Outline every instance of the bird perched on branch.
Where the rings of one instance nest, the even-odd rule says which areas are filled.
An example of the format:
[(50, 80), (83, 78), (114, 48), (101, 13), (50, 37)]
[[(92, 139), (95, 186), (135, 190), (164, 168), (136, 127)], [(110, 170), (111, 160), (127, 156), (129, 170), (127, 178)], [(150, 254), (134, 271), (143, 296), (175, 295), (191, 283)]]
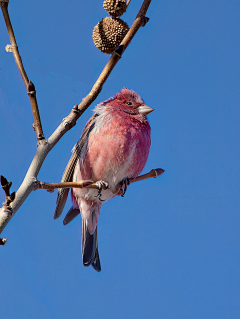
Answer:
[[(71, 191), (73, 206), (69, 211), (66, 216), (63, 223), (67, 224), (80, 213), (82, 217), (82, 248), (83, 262), (84, 266), (92, 265), (95, 270), (100, 271), (101, 269), (98, 250), (97, 231), (97, 226), (101, 207), (104, 202), (116, 196), (117, 186), (120, 182), (124, 194), (129, 183), (129, 179), (137, 177), (145, 166), (148, 158), (151, 141), (150, 133), (151, 129), (146, 116), (154, 110), (150, 107), (146, 106), (142, 98), (135, 92), (124, 87), (121, 91), (106, 101), (99, 104), (95, 109), (94, 114), (87, 123), (78, 142), (74, 147), (72, 156), (67, 166), (63, 175), (62, 182), (70, 181), (77, 182), (83, 180), (91, 180), (97, 183), (99, 189), (77, 188), (73, 188)], [(57, 205), (54, 218), (58, 218), (62, 212), (68, 195), (68, 189), (59, 189), (58, 194)]]

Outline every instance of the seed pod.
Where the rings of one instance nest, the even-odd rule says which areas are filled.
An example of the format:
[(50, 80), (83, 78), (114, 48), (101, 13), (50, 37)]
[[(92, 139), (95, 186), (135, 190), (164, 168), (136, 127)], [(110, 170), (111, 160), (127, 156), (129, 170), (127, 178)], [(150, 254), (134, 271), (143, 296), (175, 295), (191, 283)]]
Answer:
[(129, 29), (128, 24), (121, 20), (122, 19), (116, 18), (107, 17), (99, 21), (99, 22), (94, 28), (92, 36), (95, 46), (101, 51), (105, 53), (111, 54), (115, 49), (118, 45), (119, 46)]
[(103, 5), (104, 8), (108, 14), (114, 17), (119, 17), (126, 11), (127, 7), (126, 0), (104, 0)]

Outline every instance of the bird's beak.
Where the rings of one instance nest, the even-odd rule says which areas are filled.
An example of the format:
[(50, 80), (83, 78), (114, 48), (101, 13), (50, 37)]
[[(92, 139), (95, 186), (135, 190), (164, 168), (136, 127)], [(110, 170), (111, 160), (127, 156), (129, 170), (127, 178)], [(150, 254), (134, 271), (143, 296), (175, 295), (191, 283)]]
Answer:
[(154, 109), (150, 107), (145, 105), (142, 105), (138, 107), (137, 110), (138, 110), (140, 114), (148, 115), (149, 114), (153, 111), (154, 111)]

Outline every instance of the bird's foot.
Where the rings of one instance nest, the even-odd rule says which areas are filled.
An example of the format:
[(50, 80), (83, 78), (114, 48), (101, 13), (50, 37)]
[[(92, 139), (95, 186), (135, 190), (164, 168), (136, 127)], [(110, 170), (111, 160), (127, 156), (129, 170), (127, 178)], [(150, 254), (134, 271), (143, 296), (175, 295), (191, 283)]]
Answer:
[(106, 189), (108, 188), (108, 183), (105, 182), (101, 180), (96, 182), (95, 183), (98, 188), (98, 192), (97, 196), (94, 197), (98, 197), (100, 201), (106, 201), (101, 199), (102, 194), (102, 190), (103, 188)]
[(123, 198), (127, 190), (127, 188), (130, 184), (130, 179), (127, 177), (121, 181), (120, 184), (120, 188), (122, 192), (122, 195), (121, 195)]

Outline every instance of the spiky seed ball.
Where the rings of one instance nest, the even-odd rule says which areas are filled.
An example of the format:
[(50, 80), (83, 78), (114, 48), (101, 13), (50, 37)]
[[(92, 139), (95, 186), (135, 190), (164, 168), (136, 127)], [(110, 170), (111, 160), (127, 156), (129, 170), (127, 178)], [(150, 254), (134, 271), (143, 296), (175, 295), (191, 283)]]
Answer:
[(111, 54), (115, 49), (121, 42), (127, 33), (129, 29), (128, 25), (122, 20), (118, 18), (115, 18), (107, 17), (99, 21), (99, 22), (94, 28), (92, 36), (95, 46), (101, 51), (105, 53)]
[(103, 5), (104, 8), (108, 14), (114, 17), (119, 17), (126, 11), (127, 7), (126, 0), (104, 0)]

